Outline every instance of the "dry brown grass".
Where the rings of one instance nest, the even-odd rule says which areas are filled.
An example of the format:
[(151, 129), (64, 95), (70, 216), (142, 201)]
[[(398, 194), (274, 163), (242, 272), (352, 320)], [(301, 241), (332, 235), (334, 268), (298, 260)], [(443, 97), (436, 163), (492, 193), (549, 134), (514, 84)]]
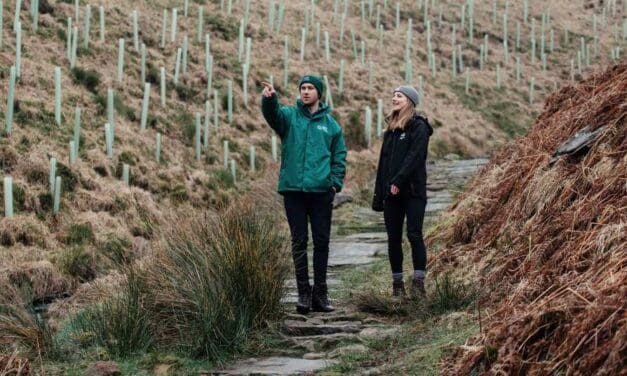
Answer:
[[(435, 271), (456, 266), (478, 275), (490, 293), (486, 303), (489, 316), (483, 324), (483, 332), (469, 341), (474, 347), (462, 347), (446, 361), (443, 374), (467, 374), (474, 370), (482, 374), (544, 374), (549, 373), (618, 374), (625, 368), (625, 287), (627, 283), (627, 233), (625, 229), (627, 222), (627, 135), (625, 126), (627, 118), (627, 65), (621, 64), (596, 75), (576, 86), (566, 87), (548, 99), (544, 111), (528, 135), (495, 157), (453, 207), (447, 228), (430, 236), (429, 243), (441, 243), (443, 250), (430, 265)], [(552, 153), (565, 140), (586, 126), (596, 129), (605, 125), (605, 130), (584, 155), (563, 157), (553, 166), (547, 165)]]
[[(71, 293), (76, 285), (65, 276), (61, 275), (54, 265), (47, 261), (42, 261), (23, 265), (18, 268), (3, 269), (0, 275), (5, 276), (7, 284), (21, 290), (25, 297), (34, 300), (39, 300), (48, 298), (54, 296), (61, 296)], [(4, 284), (3, 288), (10, 287)]]
[(17, 351), (16, 351), (9, 355), (0, 355), (0, 375), (5, 376), (25, 376), (30, 374), (30, 363), (29, 359), (21, 356), (20, 357)]
[[(41, 15), (39, 34), (33, 34), (25, 11), (23, 15), (24, 35), (23, 74), (16, 95), (25, 114), (51, 114), (53, 87), (51, 79), (54, 65), (63, 66), (64, 124), (60, 129), (47, 124), (16, 125), (14, 134), (2, 151), (20, 157), (4, 172), (11, 172), (16, 182), (26, 185), (30, 208), (39, 208), (37, 196), (46, 192), (45, 179), (49, 157), (54, 156), (65, 164), (74, 105), (82, 107), (84, 147), (80, 162), (72, 170), (81, 178), (77, 191), (64, 199), (64, 210), (58, 221), (66, 224), (80, 212), (91, 210), (101, 215), (113, 214), (105, 227), (119, 231), (129, 231), (126, 210), (114, 192), (123, 195), (126, 190), (111, 175), (122, 152), (131, 153), (137, 158), (131, 174), (142, 189), (152, 193), (144, 202), (170, 208), (177, 205), (168, 195), (175, 186), (183, 185), (188, 201), (195, 206), (215, 206), (228, 201), (224, 194), (207, 189), (206, 163), (194, 163), (190, 148), (184, 146), (181, 114), (203, 111), (202, 94), (189, 101), (179, 100), (171, 87), (168, 93), (168, 107), (162, 110), (158, 104), (158, 88), (153, 84), (151, 113), (157, 120), (155, 128), (143, 133), (137, 133), (137, 120), (129, 120), (121, 112), (116, 116), (117, 136), (114, 161), (107, 161), (103, 154), (102, 126), (105, 115), (88, 90), (72, 82), (66, 67), (64, 41), (54, 35), (57, 29), (65, 29), (65, 18), (73, 15), (73, 5), (60, 2), (55, 5), (55, 15)], [(344, 44), (338, 44), (339, 25), (331, 20), (332, 8), (323, 5), (315, 10), (322, 29), (331, 32), (333, 62), (325, 62), (322, 50), (315, 47), (313, 33), (308, 45), (305, 64), (298, 61), (298, 43), (302, 21), (302, 3), (287, 1), (285, 21), (281, 33), (271, 36), (266, 29), (266, 7), (253, 3), (251, 22), (247, 32), (253, 39), (251, 82), (255, 82), (273, 75), (279, 83), (281, 75), (282, 32), (291, 36), (290, 88), (284, 88), (286, 102), (292, 102), (296, 95), (295, 77), (312, 69), (329, 74), (333, 93), (337, 96), (336, 72), (339, 58), (347, 59), (344, 99), (335, 98), (341, 123), (346, 125), (350, 112), (362, 113), (366, 104), (374, 108), (376, 98), (387, 98), (389, 89), (401, 81), (404, 29), (394, 30), (393, 9), (382, 12), (382, 22), (386, 25), (385, 51), (378, 51), (376, 34), (361, 25), (358, 9), (353, 7), (347, 20)], [(493, 125), (461, 104), (444, 83), (448, 82), (449, 29), (434, 24), (434, 42), (443, 65), (436, 82), (428, 78), (420, 48), (416, 48), (415, 73), (425, 76), (426, 99), (424, 109), (430, 117), (438, 119), (443, 125), (434, 136), (433, 141), (445, 141), (451, 148), (472, 155), (484, 154), (505, 140), (504, 135)], [(78, 67), (99, 71), (102, 81), (96, 91), (102, 96), (110, 86), (122, 97), (122, 103), (139, 116), (141, 89), (137, 54), (128, 35), (130, 28), (130, 5), (122, 1), (107, 2), (107, 39), (104, 44), (97, 40), (97, 14), (93, 13), (90, 53), (78, 56)], [(190, 37), (189, 71), (180, 79), (203, 93), (204, 44), (195, 43), (196, 5), (192, 3), (188, 19), (180, 15), (177, 42), (162, 50), (157, 47), (161, 26), (161, 8), (173, 4), (163, 1), (132, 5), (139, 13), (141, 38), (148, 44), (148, 62), (153, 68), (165, 67), (171, 80), (176, 49), (186, 32)], [(221, 139), (227, 137), (239, 144), (239, 150), (233, 153), (241, 172), (251, 177), (244, 167), (248, 162), (243, 154), (249, 144), (260, 146), (268, 143), (270, 132), (259, 113), (259, 89), (252, 84), (249, 108), (244, 110), (241, 101), (241, 88), (235, 84), (236, 111), (233, 126), (225, 125), (225, 111), (220, 109), (221, 126), (218, 132), (212, 131), (210, 151), (216, 168), (220, 165)], [(212, 50), (216, 58), (215, 83), (223, 97), (226, 78), (238, 78), (238, 73), (229, 71), (238, 43), (222, 40), (222, 36), (207, 20), (204, 27), (212, 33)], [(351, 57), (350, 30), (355, 30), (358, 41), (364, 39), (375, 68), (373, 91), (367, 92), (366, 70), (359, 60)], [(572, 11), (576, 4), (563, 1), (559, 10), (553, 9), (554, 25), (567, 24), (575, 33), (587, 30), (579, 24), (590, 15)], [(125, 83), (115, 82), (116, 40), (121, 37), (127, 38)], [(415, 18), (414, 46), (426, 45), (415, 2), (402, 1), (403, 17)], [(537, 76), (538, 92), (546, 92), (550, 82), (563, 74), (556, 68), (541, 76), (537, 65), (525, 67), (524, 77)], [(489, 4), (480, 4), (476, 10), (477, 40), (483, 30), (499, 29), (490, 23)], [(207, 4), (206, 14), (235, 24), (243, 12), (243, 4), (235, 2), (233, 16), (226, 16), (215, 4)], [(155, 130), (163, 132), (163, 155), (167, 163), (158, 166), (152, 158)], [(348, 174), (347, 189), (359, 190), (364, 179), (361, 173), (372, 169), (358, 167)], [(4, 68), (12, 62), (13, 35), (7, 35), (0, 59)], [(493, 86), (493, 68), (472, 78), (480, 85)], [(441, 2), (446, 19), (458, 17), (458, 3)], [(520, 4), (510, 4), (510, 25), (522, 15)], [(524, 105), (524, 100), (513, 99), (518, 87), (510, 79), (506, 84), (513, 101)], [(348, 160), (374, 163), (375, 159), (356, 154)], [(96, 166), (104, 167), (110, 176), (102, 177), (93, 171)], [(492, 63), (499, 59), (499, 48), (492, 46)], [(258, 150), (258, 155), (268, 163), (270, 159), (267, 151)], [(48, 218), (46, 224), (52, 234), (58, 229)], [(468, 61), (476, 59), (476, 53), (468, 50), (465, 57)], [(31, 145), (16, 153), (24, 139)], [(537, 15), (543, 10), (532, 5), (531, 14)], [(511, 63), (503, 72), (511, 76), (513, 67)], [(45, 177), (41, 182), (33, 181), (32, 176)], [(128, 217), (138, 220), (136, 213), (128, 213)], [(431, 17), (436, 18), (438, 9), (433, 9)], [(607, 47), (607, 40), (601, 38), (602, 47)], [(4, 79), (1, 89), (7, 90)]]

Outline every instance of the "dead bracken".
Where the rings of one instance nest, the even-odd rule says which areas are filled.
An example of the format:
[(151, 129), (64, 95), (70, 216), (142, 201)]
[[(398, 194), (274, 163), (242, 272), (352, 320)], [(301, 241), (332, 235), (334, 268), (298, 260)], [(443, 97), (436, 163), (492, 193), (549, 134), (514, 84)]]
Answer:
[[(434, 271), (466, 266), (470, 275), (476, 276), (484, 290), (482, 331), (444, 360), (442, 374), (450, 375), (469, 374), (588, 374), (603, 375), (618, 374), (625, 370), (627, 271), (627, 94), (627, 64), (623, 63), (591, 77), (574, 86), (567, 86), (548, 98), (544, 110), (528, 134), (494, 157), (454, 205), (449, 221), (430, 237), (430, 244), (441, 243), (442, 250), (430, 266)], [(552, 167), (546, 164), (560, 144), (585, 127), (592, 131), (605, 127), (586, 153), (562, 156)]]

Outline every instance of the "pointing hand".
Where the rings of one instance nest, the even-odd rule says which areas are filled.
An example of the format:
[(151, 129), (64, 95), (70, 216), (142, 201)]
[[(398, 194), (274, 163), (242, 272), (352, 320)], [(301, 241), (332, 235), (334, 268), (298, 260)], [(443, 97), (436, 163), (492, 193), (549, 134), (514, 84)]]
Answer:
[(276, 92), (273, 86), (273, 85), (266, 81), (262, 81), (261, 84), (262, 84), (264, 88), (262, 94), (263, 96), (268, 98), (271, 97), (276, 94)]

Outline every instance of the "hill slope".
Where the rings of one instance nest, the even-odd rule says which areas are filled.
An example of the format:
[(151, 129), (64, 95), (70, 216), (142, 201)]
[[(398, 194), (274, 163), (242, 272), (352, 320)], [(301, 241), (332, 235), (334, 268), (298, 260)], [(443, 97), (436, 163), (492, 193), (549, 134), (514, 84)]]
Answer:
[[(190, 2), (185, 17), (184, 1), (152, 1), (146, 2), (108, 1), (104, 6), (105, 39), (101, 41), (99, 4), (81, 1), (77, 20), (73, 3), (40, 1), (37, 31), (33, 25), (28, 2), (21, 2), (21, 75), (16, 85), (12, 134), (3, 130), (0, 139), (0, 164), (3, 176), (12, 176), (15, 217), (0, 219), (0, 257), (3, 275), (19, 271), (35, 286), (42, 275), (46, 282), (34, 290), (33, 300), (73, 293), (79, 284), (104, 276), (119, 266), (110, 259), (140, 259), (163, 228), (172, 227), (168, 214), (176, 211), (192, 216), (199, 210), (221, 210), (259, 180), (272, 177), (278, 168), (271, 155), (271, 133), (259, 112), (260, 81), (274, 76), (283, 104), (296, 100), (298, 77), (311, 72), (328, 76), (336, 115), (343, 127), (350, 147), (347, 191), (357, 192), (368, 187), (378, 148), (373, 126), (372, 143), (368, 148), (364, 136), (364, 107), (369, 106), (376, 115), (377, 99), (387, 100), (391, 89), (405, 80), (405, 41), (409, 18), (413, 19), (409, 53), (412, 63), (411, 83), (422, 83), (425, 99), (422, 107), (436, 129), (429, 151), (436, 158), (452, 152), (469, 156), (484, 155), (523, 132), (541, 107), (541, 98), (570, 78), (570, 60), (576, 57), (580, 36), (591, 47), (590, 67), (583, 63), (582, 72), (610, 62), (610, 50), (626, 44), (620, 32), (625, 9), (575, 2), (562, 0), (551, 2), (549, 16), (542, 2), (530, 2), (528, 22), (524, 22), (522, 4), (510, 2), (508, 12), (509, 61), (505, 62), (502, 46), (504, 4), (499, 4), (494, 22), (491, 4), (477, 3), (474, 9), (474, 41), (469, 43), (469, 2), (439, 1), (435, 7), (414, 1), (398, 1), (400, 25), (396, 26), (395, 2), (362, 2), (358, 2), (314, 1), (313, 17), (308, 2), (278, 1), (273, 13), (266, 1), (234, 1), (230, 13), (226, 1)], [(10, 66), (17, 64), (17, 37), (13, 30), (15, 1), (4, 1), (0, 55), (0, 93), (9, 93)], [(548, 55), (548, 67), (544, 72), (538, 54), (532, 62), (529, 38), (533, 17), (538, 45), (542, 13), (545, 19), (545, 46), (548, 52), (549, 29), (554, 28), (554, 51)], [(146, 130), (140, 130), (144, 83), (141, 79), (141, 53), (134, 45), (132, 10), (138, 11), (138, 45), (146, 44), (145, 80), (152, 84)], [(247, 15), (244, 36), (252, 38), (247, 90), (250, 96), (245, 107), (240, 50), (239, 23)], [(462, 74), (451, 78), (451, 31), (453, 27), (471, 78), (467, 95)], [(104, 125), (107, 121), (108, 88), (115, 93), (113, 158), (107, 158)], [(210, 109), (208, 141), (198, 161), (195, 154), (195, 117), (198, 112), (204, 129), (206, 108)], [(60, 212), (55, 215), (49, 182), (50, 158), (58, 160), (55, 175), (63, 177)], [(70, 165), (68, 144), (74, 138), (74, 108), (80, 107), (82, 124), (78, 160)], [(209, 33), (213, 70), (209, 93), (204, 38), (198, 43), (197, 20), (202, 5), (201, 37)], [(67, 47), (68, 17), (78, 29), (75, 67), (71, 70)], [(61, 125), (55, 124), (55, 69), (61, 68)], [(187, 70), (182, 60), (176, 86), (174, 80), (177, 50), (183, 47), (185, 34), (188, 38)], [(425, 14), (430, 22), (435, 78), (431, 74), (426, 56), (427, 36)], [(309, 19), (304, 61), (300, 61), (300, 38), (305, 19)], [(479, 54), (484, 35), (488, 35), (488, 52), (484, 70), (480, 70)], [(167, 82), (165, 107), (160, 105), (160, 69), (164, 67)], [(125, 40), (122, 80), (118, 81), (118, 40)], [(233, 120), (228, 122), (228, 81), (233, 81)], [(287, 86), (283, 82), (283, 52), (285, 36), (288, 40)], [(342, 94), (339, 89), (339, 61), (346, 60)], [(222, 165), (232, 159), (236, 165), (236, 181)], [(176, 32), (172, 41), (172, 7), (179, 9)], [(162, 11), (167, 10), (165, 42), (161, 48)], [(255, 146), (256, 172), (249, 169), (250, 147)], [(158, 132), (162, 137), (160, 162), (154, 157)], [(125, 164), (129, 166), (130, 188), (121, 181)], [(89, 40), (85, 37), (87, 5), (91, 11)], [(516, 80), (515, 57), (521, 58), (521, 78)], [(530, 105), (528, 87), (533, 76), (535, 97)], [(521, 24), (521, 44), (516, 48), (516, 22)], [(324, 31), (329, 32), (329, 60), (324, 49)], [(228, 161), (223, 161), (223, 141), (229, 141)], [(343, 40), (340, 17), (347, 3)], [(0, 114), (4, 118), (8, 111), (4, 94)], [(77, 260), (85, 262), (85, 268), (77, 270), (72, 267)], [(382, 39), (375, 28), (379, 13)], [(321, 36), (317, 44), (316, 23), (320, 22)], [(497, 63), (502, 85), (496, 88)], [(275, 15), (273, 30), (269, 29), (269, 15)]]

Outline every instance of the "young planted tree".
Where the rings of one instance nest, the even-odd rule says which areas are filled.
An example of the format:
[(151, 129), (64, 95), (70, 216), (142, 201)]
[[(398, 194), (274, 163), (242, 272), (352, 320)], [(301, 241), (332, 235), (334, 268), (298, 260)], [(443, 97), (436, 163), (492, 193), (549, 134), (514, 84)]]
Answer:
[(161, 157), (161, 137), (162, 139), (161, 133), (157, 133), (156, 138), (155, 157), (157, 163), (160, 163)]
[(100, 42), (103, 43), (105, 42), (105, 32), (106, 34), (105, 25), (105, 11), (103, 6), (99, 6), (99, 22), (100, 28), (99, 32)]
[(16, 79), (16, 67), (11, 65), (9, 73), (9, 83), (7, 99), (7, 106), (5, 114), (5, 130), (8, 135), (11, 135), (13, 124), (15, 95)]
[(223, 143), (223, 161), (225, 171), (227, 168), (228, 170), (229, 152), (229, 142), (228, 140), (224, 140)]
[(151, 84), (149, 83), (145, 83), (144, 87), (144, 91), (142, 103), (142, 109), (140, 123), (140, 130), (145, 130), (147, 122), (148, 113), (149, 107), (150, 94)]
[(55, 215), (59, 213), (60, 209), (61, 198), (62, 180), (61, 176), (57, 176), (55, 182), (54, 196), (53, 205), (53, 212)]
[(112, 126), (108, 123), (106, 123), (104, 127), (105, 133), (105, 138), (106, 154), (108, 159), (112, 159), (113, 157), (113, 140), (114, 142)]
[(51, 194), (54, 194), (55, 188), (55, 182), (57, 167), (57, 162), (56, 158), (52, 157), (49, 161), (49, 189)]
[(271, 140), (271, 152), (273, 161), (276, 162), (278, 161), (278, 152), (277, 137), (274, 135), (272, 135)]
[(83, 39), (83, 45), (85, 49), (89, 48), (90, 38), (91, 16), (91, 5), (87, 3), (85, 10), (84, 24)]
[(121, 83), (123, 79), (124, 61), (125, 45), (125, 41), (122, 37), (118, 41), (118, 55), (117, 76), (117, 81)]
[(11, 176), (5, 176), (3, 180), (3, 184), (5, 215), (6, 218), (11, 218), (14, 216), (13, 205), (13, 184)]
[(128, 164), (126, 163), (123, 164), (122, 178), (123, 182), (126, 187), (129, 187), (130, 185), (130, 169)]
[(80, 149), (80, 144), (81, 122), (81, 109), (78, 107), (75, 108), (74, 124), (73, 137), (74, 153), (77, 157)]

